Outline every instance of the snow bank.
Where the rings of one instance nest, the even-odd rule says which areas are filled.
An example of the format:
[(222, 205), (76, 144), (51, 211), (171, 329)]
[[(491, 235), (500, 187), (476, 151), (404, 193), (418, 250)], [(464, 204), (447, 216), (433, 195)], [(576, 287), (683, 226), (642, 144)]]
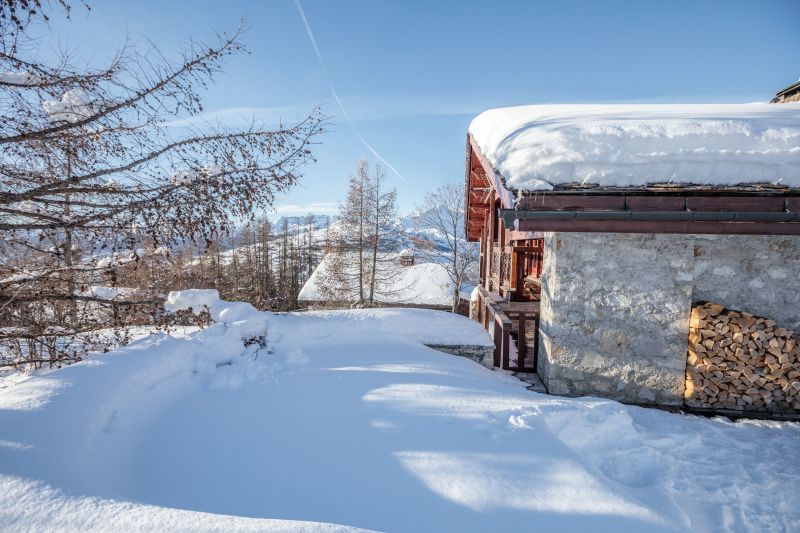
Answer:
[[(796, 505), (800, 424), (706, 419), (623, 405), (610, 400), (561, 398), (532, 393), (507, 373), (490, 371), (467, 359), (430, 350), (420, 342), (487, 339), (479, 324), (458, 316), (429, 310), (387, 309), (274, 314), (219, 300), (210, 302), (212, 313), (227, 320), (182, 338), (154, 335), (117, 351), (43, 375), (0, 382), (0, 524), (8, 530), (237, 530), (340, 531), (355, 527), (386, 531), (664, 531), (799, 531), (800, 508)], [(267, 341), (244, 346), (242, 332), (262, 327)]]
[(358, 309), (315, 311), (293, 314), (287, 317), (287, 327), (292, 331), (298, 331), (312, 338), (332, 335), (338, 331), (348, 331), (363, 338), (370, 337), (385, 339), (401, 338), (419, 342), (423, 344), (492, 346), (492, 341), (484, 329), (476, 322), (466, 317), (451, 313), (426, 309), (401, 308), (375, 308), (371, 309)]
[(648, 105), (535, 105), (487, 110), (473, 120), (469, 129), (484, 156), (505, 179), (508, 188), (516, 190), (547, 190), (559, 185), (574, 184), (622, 187), (639, 187), (655, 183), (664, 183), (727, 186), (761, 183), (800, 187), (800, 104), (730, 104)]
[(0, 519), (5, 526), (30, 531), (96, 531), (103, 532), (114, 531), (137, 532), (168, 531), (173, 532), (222, 531), (288, 533), (339, 533), (365, 531), (357, 528), (307, 521), (283, 520), (244, 517), (181, 509), (94, 497), (69, 496), (58, 490), (44, 484), (17, 477), (0, 475), (0, 485), (4, 492), (0, 500), (6, 502), (24, 502), (27, 509), (21, 509), (22, 505), (16, 505), (0, 510)]
[(211, 289), (189, 289), (181, 291), (172, 291), (168, 294), (167, 299), (164, 305), (166, 311), (173, 312), (192, 309), (195, 314), (206, 308), (210, 308), (212, 303), (219, 301), (219, 294), (217, 290)]
[(179, 310), (209, 308), (211, 317), (216, 322), (226, 326), (226, 331), (235, 331), (243, 340), (266, 333), (270, 327), (269, 337), (273, 340), (289, 336), (297, 336), (310, 339), (327, 337), (346, 331), (367, 337), (408, 339), (425, 344), (457, 345), (461, 344), (491, 346), (492, 342), (485, 330), (476, 322), (457, 314), (424, 309), (404, 308), (386, 308), (330, 310), (281, 315), (279, 320), (273, 313), (260, 312), (249, 303), (220, 301), (217, 290), (191, 289), (169, 293), (165, 309), (172, 312)]

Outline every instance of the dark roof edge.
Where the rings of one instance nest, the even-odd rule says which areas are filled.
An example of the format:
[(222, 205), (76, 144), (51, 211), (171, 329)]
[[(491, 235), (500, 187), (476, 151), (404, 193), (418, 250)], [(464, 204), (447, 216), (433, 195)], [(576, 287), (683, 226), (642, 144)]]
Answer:
[(781, 90), (776, 93), (776, 98), (781, 96), (789, 92), (796, 90), (800, 91), (800, 81), (798, 81), (789, 86), (788, 86)]
[(697, 185), (652, 186), (640, 187), (558, 187), (553, 189), (531, 190), (511, 189), (516, 196), (561, 195), (575, 195), (592, 196), (596, 195), (611, 196), (671, 196), (675, 195), (684, 196), (800, 196), (800, 188), (794, 188), (772, 185), (754, 185), (740, 186), (714, 187)]

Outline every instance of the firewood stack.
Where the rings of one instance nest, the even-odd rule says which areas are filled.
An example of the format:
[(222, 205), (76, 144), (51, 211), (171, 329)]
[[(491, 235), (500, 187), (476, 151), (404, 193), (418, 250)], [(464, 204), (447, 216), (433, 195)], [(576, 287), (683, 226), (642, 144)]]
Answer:
[(747, 313), (726, 309), (721, 305), (710, 303), (700, 303), (692, 307), (686, 377), (685, 402), (687, 406), (713, 409), (783, 413), (793, 413), (800, 410), (800, 336), (789, 330), (776, 326), (775, 321)]

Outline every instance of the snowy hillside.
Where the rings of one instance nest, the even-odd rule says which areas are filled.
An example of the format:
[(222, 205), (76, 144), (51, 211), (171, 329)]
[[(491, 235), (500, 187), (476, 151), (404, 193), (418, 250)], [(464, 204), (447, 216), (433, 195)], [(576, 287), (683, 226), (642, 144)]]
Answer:
[(797, 424), (700, 418), (623, 405), (610, 400), (557, 398), (531, 392), (509, 374), (490, 371), (469, 360), (428, 349), (423, 343), (491, 343), (481, 326), (465, 318), (435, 311), (382, 309), (277, 315), (257, 312), (247, 304), (214, 301), (212, 292), (190, 298), (172, 297), (174, 307), (207, 301), (218, 324), (184, 337), (152, 336), (119, 351), (46, 374), (2, 383), (0, 390), (0, 524), (7, 530), (207, 530), (342, 531), (357, 527), (386, 531), (796, 531), (800, 526), (800, 512), (796, 504), (800, 428)]
[[(379, 287), (382, 294), (379, 298), (380, 303), (386, 304), (433, 305), (449, 307), (452, 303), (453, 297), (453, 290), (451, 280), (444, 266), (434, 263), (421, 263), (406, 267), (399, 265), (399, 259), (395, 259), (397, 254), (387, 254), (383, 253), (379, 260), (394, 263), (395, 276), (391, 284)], [(330, 264), (330, 257), (326, 256), (305, 284), (299, 294), (298, 299), (302, 302), (314, 302), (323, 301), (327, 299), (320, 286), (322, 282), (323, 274)], [(466, 283), (461, 286), (461, 297), (468, 300), (474, 285)], [(355, 289), (346, 301), (357, 301), (359, 297)]]
[[(421, 218), (419, 213), (412, 213), (408, 215), (399, 217), (394, 221), (394, 237), (396, 241), (396, 251), (415, 248), (420, 238), (424, 238), (428, 241), (434, 243), (439, 251), (443, 253), (447, 251), (446, 238), (436, 230), (425, 225)], [(312, 215), (313, 221), (310, 233), (310, 241), (321, 246), (325, 241), (328, 234), (333, 235), (341, 223), (335, 216), (323, 215)], [(283, 230), (283, 222), (286, 221), (289, 234), (293, 235), (297, 233), (304, 234), (310, 230), (305, 217), (281, 217), (272, 224), (271, 229), (273, 235), (278, 239)], [(223, 264), (228, 264), (231, 260), (233, 254), (241, 254), (245, 252), (247, 245), (242, 245), (231, 248), (222, 252), (221, 257)]]

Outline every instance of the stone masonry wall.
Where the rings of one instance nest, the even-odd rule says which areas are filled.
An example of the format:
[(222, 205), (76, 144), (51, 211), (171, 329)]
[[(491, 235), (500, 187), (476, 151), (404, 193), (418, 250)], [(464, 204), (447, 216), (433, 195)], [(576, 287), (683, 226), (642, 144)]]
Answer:
[(693, 244), (665, 235), (579, 233), (546, 233), (542, 285), (539, 370), (540, 376), (551, 393), (567, 395), (596, 395), (638, 403), (680, 404), (683, 398), (686, 340), (691, 302), (691, 278), (688, 273)]
[(788, 328), (800, 332), (800, 237), (784, 236), (749, 236), (737, 235), (724, 236), (694, 235), (694, 253), (692, 269), (693, 287), (693, 301), (711, 301), (729, 308), (738, 309), (757, 315), (766, 316)]
[(439, 351), (468, 358), (490, 369), (493, 369), (493, 361), (494, 345), (487, 346), (475, 345), (454, 345), (426, 344), (426, 346)]
[(772, 317), (794, 329), (800, 318), (800, 237), (563, 233), (546, 233), (541, 308), (539, 374), (551, 393), (569, 395), (597, 395), (634, 403), (681, 404), (683, 400), (687, 340), (692, 302), (702, 299)]

